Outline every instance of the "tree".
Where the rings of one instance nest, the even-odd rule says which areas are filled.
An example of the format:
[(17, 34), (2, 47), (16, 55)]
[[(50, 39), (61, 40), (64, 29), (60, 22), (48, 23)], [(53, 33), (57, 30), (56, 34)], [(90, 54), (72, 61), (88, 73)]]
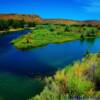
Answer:
[(82, 33), (80, 37), (82, 39), (84, 39), (84, 35)]
[(66, 25), (65, 29), (65, 33), (66, 31), (70, 32), (71, 31), (71, 27), (68, 25)]
[(8, 30), (9, 28), (9, 26), (8, 21), (2, 20), (0, 20), (0, 30)]

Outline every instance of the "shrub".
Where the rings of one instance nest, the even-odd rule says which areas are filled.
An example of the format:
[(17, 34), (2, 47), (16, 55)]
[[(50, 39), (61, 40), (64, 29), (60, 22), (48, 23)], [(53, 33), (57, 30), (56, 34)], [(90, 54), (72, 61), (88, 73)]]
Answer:
[(85, 78), (81, 76), (82, 77), (73, 75), (70, 74), (68, 78), (67, 85), (67, 92), (69, 95), (70, 96), (85, 96), (88, 94), (85, 94), (93, 89), (93, 83)]
[(94, 75), (95, 84), (96, 90), (100, 90), (100, 63), (98, 67), (97, 67), (95, 72)]

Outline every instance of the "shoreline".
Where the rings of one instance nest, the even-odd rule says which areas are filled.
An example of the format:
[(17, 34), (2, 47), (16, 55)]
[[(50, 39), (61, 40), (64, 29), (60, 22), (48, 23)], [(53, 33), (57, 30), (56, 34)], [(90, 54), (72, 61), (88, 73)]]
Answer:
[(14, 29), (10, 29), (6, 31), (7, 30), (1, 31), (0, 30), (0, 35), (3, 35), (7, 33), (12, 32), (19, 31), (27, 29), (34, 29), (36, 27), (32, 27), (28, 28), (20, 28)]

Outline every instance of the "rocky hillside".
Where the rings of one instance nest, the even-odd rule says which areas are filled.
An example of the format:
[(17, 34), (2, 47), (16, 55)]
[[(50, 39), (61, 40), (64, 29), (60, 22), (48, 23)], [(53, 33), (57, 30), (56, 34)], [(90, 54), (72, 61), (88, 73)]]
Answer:
[(37, 22), (41, 22), (41, 18), (39, 16), (35, 15), (31, 15), (17, 14), (0, 14), (0, 19), (7, 20), (12, 20), (10, 19), (15, 20), (19, 20), (17, 21), (23, 20), (27, 22), (34, 22), (32, 21)]

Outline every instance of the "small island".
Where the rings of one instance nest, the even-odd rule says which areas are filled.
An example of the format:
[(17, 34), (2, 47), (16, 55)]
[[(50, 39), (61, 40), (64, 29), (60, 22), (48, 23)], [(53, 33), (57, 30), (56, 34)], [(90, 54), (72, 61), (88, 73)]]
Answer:
[(93, 38), (100, 37), (99, 25), (94, 25), (78, 24), (73, 24), (69, 25), (63, 24), (39, 24), (41, 25), (37, 25), (34, 30), (31, 31), (33, 32), (26, 34), (28, 35), (21, 36), (20, 38), (12, 40), (11, 44), (12, 43), (16, 48), (23, 50), (25, 50), (33, 48), (39, 47), (50, 44), (54, 44), (63, 43), (69, 41), (80, 39), (83, 40), (89, 38)]

